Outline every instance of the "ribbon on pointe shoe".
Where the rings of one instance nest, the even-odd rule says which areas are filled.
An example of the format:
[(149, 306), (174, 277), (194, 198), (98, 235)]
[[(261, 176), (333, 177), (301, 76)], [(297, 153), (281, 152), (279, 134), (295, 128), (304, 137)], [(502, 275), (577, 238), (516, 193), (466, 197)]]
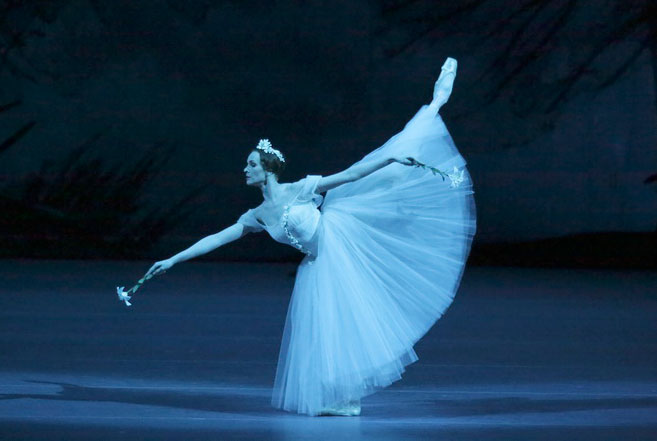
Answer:
[(448, 100), (451, 94), (458, 64), (456, 59), (448, 57), (441, 68), (441, 73), (434, 85), (433, 100), (428, 107), (437, 113), (440, 109)]
[(442, 71), (450, 72), (456, 74), (458, 64), (457, 60), (451, 57), (447, 57), (446, 60), (441, 68), (441, 72)]

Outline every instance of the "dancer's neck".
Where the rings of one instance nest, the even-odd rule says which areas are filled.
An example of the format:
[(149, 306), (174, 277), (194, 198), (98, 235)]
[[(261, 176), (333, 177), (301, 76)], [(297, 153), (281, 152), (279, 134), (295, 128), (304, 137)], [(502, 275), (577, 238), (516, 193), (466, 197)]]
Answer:
[(283, 187), (282, 189), (283, 184), (279, 183), (273, 176), (269, 176), (267, 180), (267, 184), (261, 186), (262, 193), (264, 201), (269, 204), (275, 203), (279, 201), (282, 195)]

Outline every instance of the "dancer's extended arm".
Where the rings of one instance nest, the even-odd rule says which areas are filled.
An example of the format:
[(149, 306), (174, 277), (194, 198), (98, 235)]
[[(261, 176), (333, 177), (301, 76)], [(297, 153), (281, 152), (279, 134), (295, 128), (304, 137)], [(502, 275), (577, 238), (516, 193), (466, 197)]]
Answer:
[(205, 254), (218, 248), (226, 244), (236, 240), (248, 233), (248, 230), (240, 223), (236, 223), (217, 233), (205, 237), (197, 242), (193, 245), (170, 258), (162, 261), (156, 262), (149, 270), (146, 275), (150, 274), (157, 275), (167, 270), (177, 263), (195, 258), (200, 255)]
[(317, 187), (317, 192), (321, 193), (345, 183), (355, 181), (374, 172), (375, 171), (391, 163), (396, 162), (406, 165), (412, 165), (414, 164), (411, 158), (391, 157), (393, 158), (384, 158), (374, 161), (367, 162), (362, 164), (355, 164), (344, 170), (335, 174), (323, 177), (319, 181)]

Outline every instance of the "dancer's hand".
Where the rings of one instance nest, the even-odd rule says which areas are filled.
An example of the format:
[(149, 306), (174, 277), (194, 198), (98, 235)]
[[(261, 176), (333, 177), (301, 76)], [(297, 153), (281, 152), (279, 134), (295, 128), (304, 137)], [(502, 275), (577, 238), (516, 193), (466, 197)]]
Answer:
[(148, 271), (145, 276), (145, 277), (157, 275), (164, 273), (174, 265), (174, 263), (170, 258), (165, 260), (156, 262)]
[(396, 162), (401, 164), (410, 166), (418, 164), (416, 160), (414, 158), (410, 157), (394, 157), (389, 160), (392, 162)]

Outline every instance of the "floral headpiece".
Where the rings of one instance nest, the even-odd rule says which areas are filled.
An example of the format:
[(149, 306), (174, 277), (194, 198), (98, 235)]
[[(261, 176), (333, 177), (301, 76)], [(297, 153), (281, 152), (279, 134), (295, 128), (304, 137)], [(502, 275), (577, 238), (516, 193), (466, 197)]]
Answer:
[(281, 162), (285, 162), (284, 158), (281, 152), (280, 151), (273, 148), (271, 142), (267, 139), (261, 139), (256, 147), (256, 149), (263, 150), (264, 152), (276, 155)]

